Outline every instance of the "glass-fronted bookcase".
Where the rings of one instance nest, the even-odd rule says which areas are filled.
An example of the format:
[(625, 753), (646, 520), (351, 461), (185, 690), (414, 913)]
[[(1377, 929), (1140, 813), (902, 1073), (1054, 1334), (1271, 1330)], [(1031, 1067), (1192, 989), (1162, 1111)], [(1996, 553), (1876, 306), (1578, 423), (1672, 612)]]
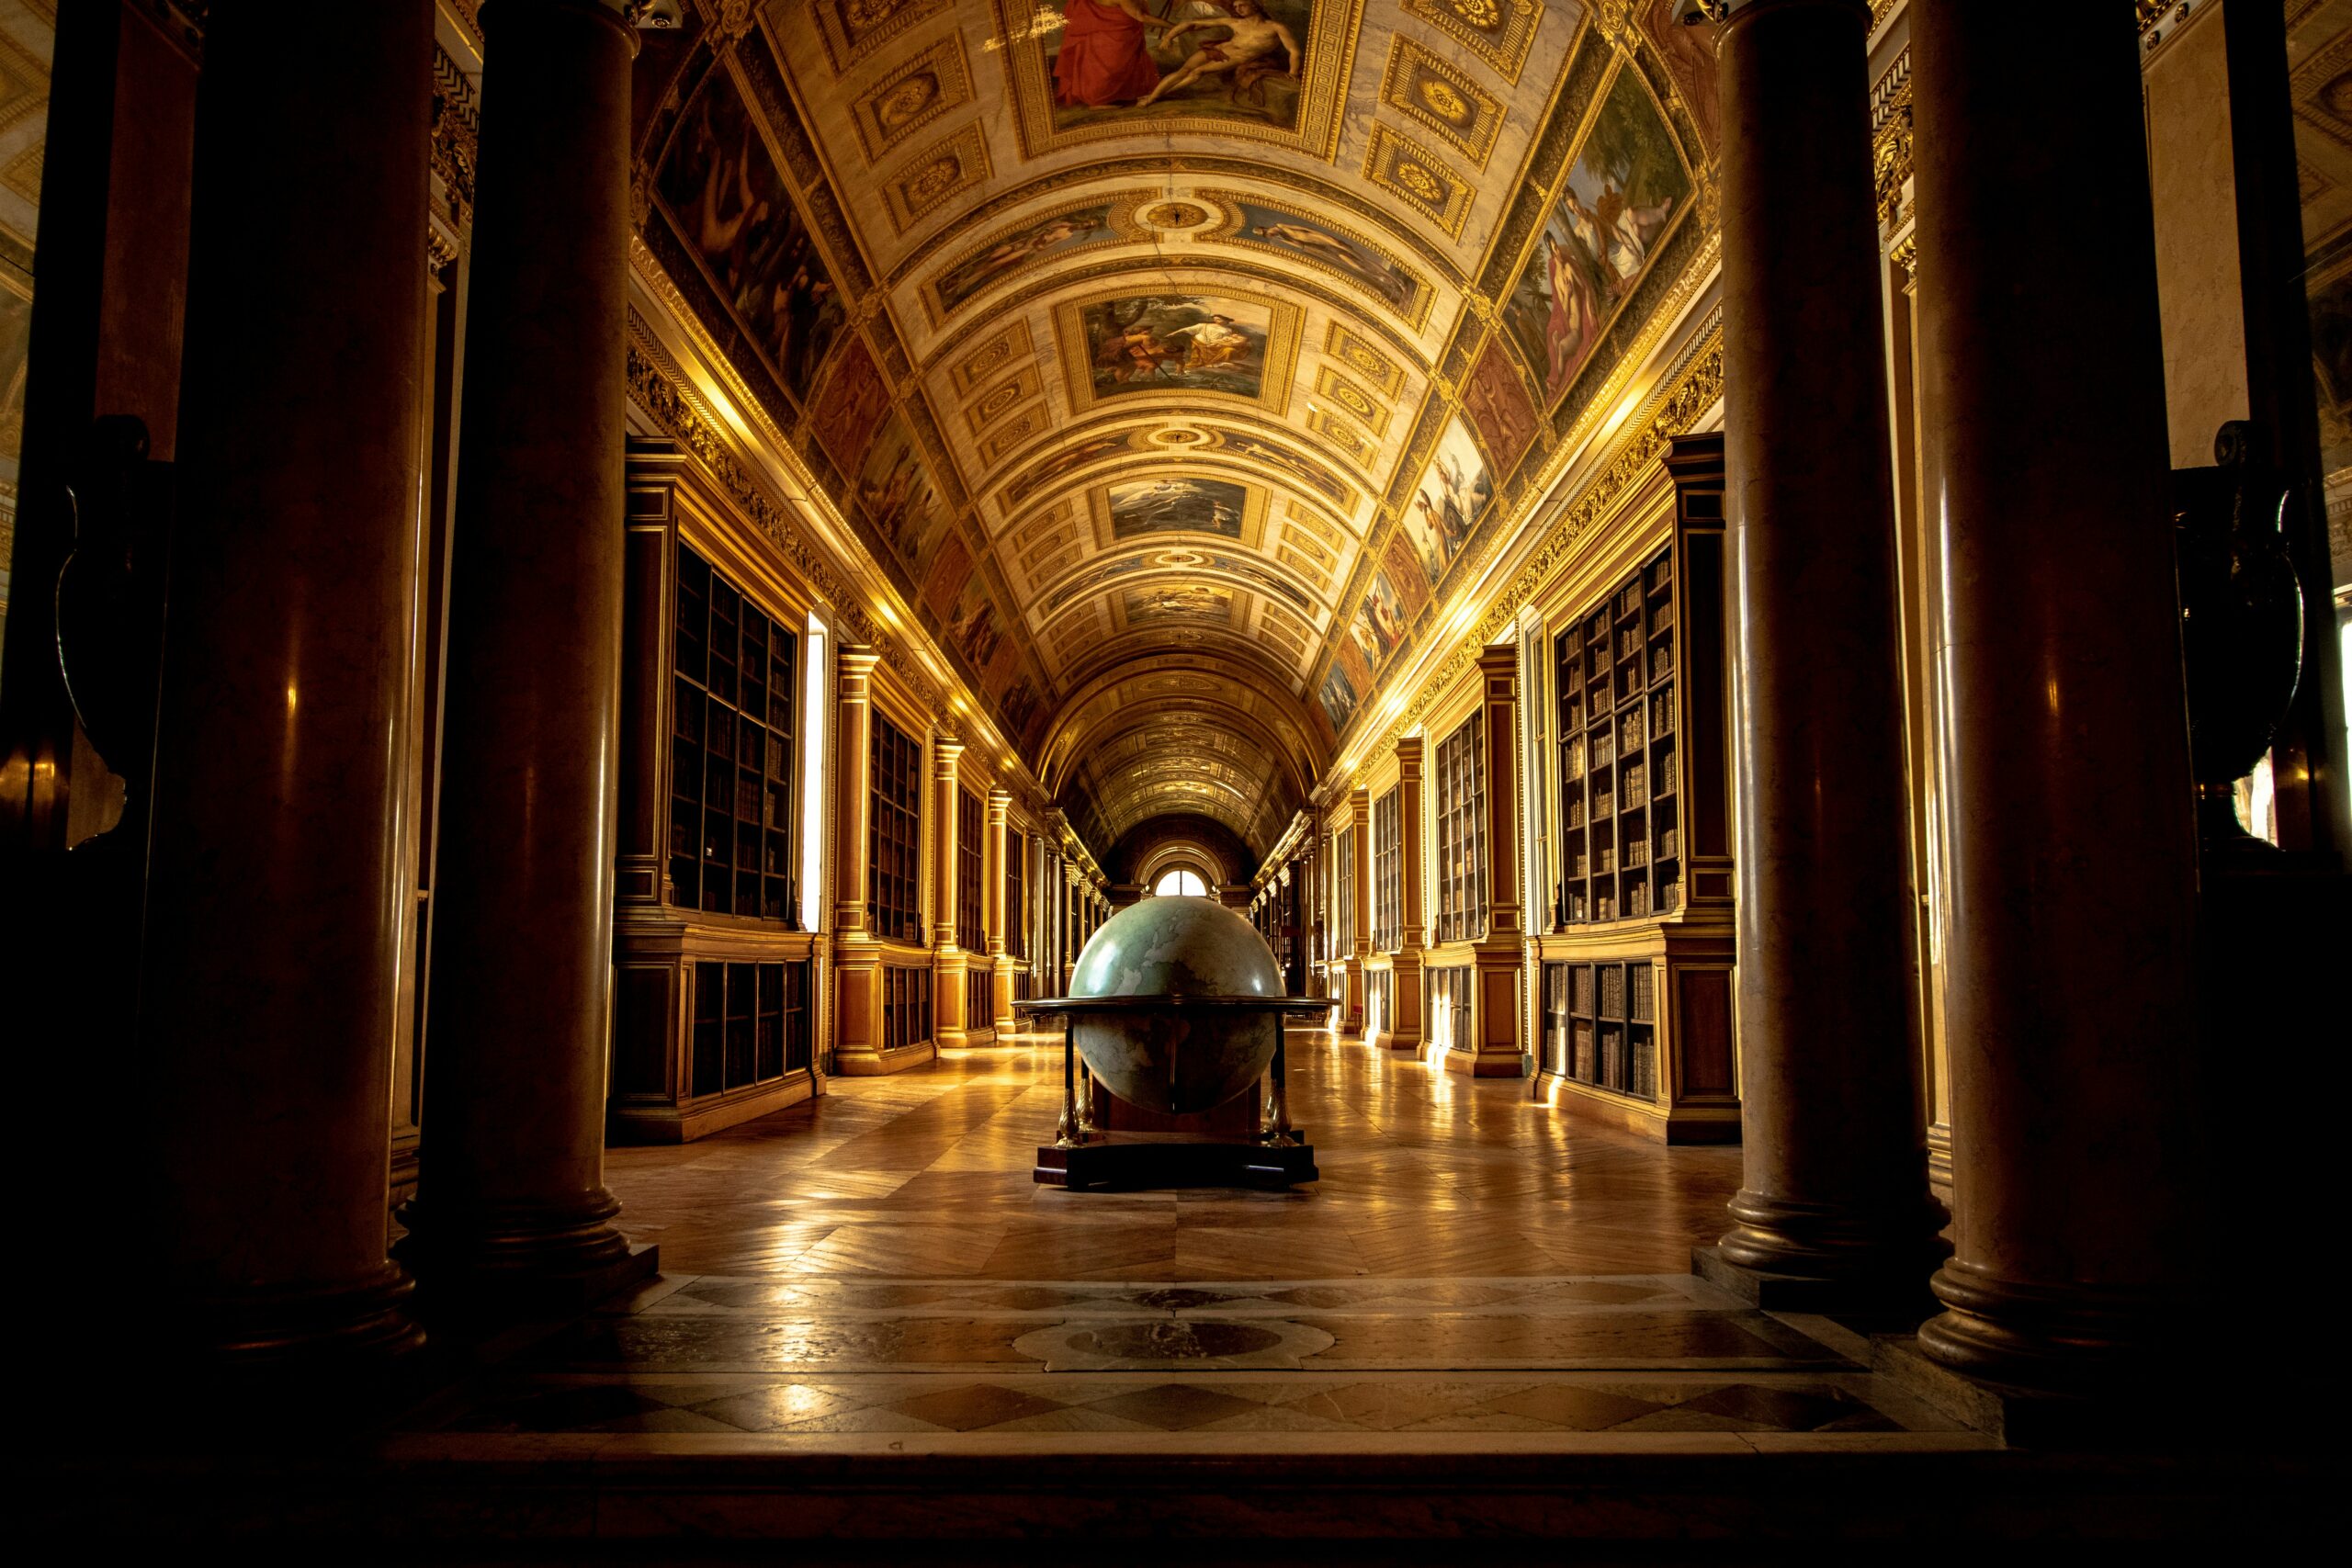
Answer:
[(789, 1105), (817, 1091), (815, 1043), (821, 1037), (825, 938), (805, 928), (799, 859), (811, 781), (826, 775), (805, 752), (809, 598), (742, 512), (675, 442), (631, 438), (628, 458), (613, 1043), (607, 1133), (616, 1142), (683, 1142)]
[(1670, 1142), (1736, 1141), (1739, 1130), (1731, 982), (1734, 945), (1724, 603), (1727, 582), (1720, 434), (1678, 437), (1663, 458), (1664, 482), (1650, 489), (1651, 525), (1631, 512), (1624, 527), (1651, 543), (1610, 577), (1565, 590), (1550, 625), (1551, 816), (1549, 932), (1536, 939), (1537, 1066), (1546, 1090)]

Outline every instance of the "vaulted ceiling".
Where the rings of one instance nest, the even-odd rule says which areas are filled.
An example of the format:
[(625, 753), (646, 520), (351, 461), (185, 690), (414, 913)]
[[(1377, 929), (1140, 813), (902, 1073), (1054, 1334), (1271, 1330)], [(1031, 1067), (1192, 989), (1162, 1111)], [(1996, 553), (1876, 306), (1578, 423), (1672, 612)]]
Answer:
[(1671, 0), (686, 0), (681, 30), (650, 38), (638, 67), (639, 218), (647, 250), (993, 713), (1096, 844), (1170, 812), (1209, 817), (1262, 853), (1385, 677), (1435, 626), (1457, 567), (1522, 512), (1555, 446), (1698, 270), (1713, 129), (1709, 42), (1673, 22)]

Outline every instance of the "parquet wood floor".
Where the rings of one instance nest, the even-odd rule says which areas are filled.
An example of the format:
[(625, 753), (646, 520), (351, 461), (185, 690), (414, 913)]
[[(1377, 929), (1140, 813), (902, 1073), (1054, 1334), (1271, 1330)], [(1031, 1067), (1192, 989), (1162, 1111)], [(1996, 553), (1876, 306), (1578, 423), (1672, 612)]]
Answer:
[(1530, 1100), (1524, 1083), (1467, 1080), (1321, 1034), (1298, 1034), (1292, 1044), (1291, 1105), (1316, 1145), (1321, 1180), (1286, 1194), (1205, 1190), (1077, 1194), (1035, 1184), (1034, 1148), (1051, 1133), (1059, 1097), (1059, 1043), (1038, 1035), (1012, 1047), (950, 1054), (933, 1066), (880, 1079), (833, 1079), (820, 1099), (685, 1146), (611, 1150), (606, 1171), (632, 1239), (659, 1241), (665, 1272), (682, 1274), (1151, 1281), (1681, 1273), (1691, 1247), (1720, 1235), (1740, 1168), (1736, 1148), (1669, 1148)]

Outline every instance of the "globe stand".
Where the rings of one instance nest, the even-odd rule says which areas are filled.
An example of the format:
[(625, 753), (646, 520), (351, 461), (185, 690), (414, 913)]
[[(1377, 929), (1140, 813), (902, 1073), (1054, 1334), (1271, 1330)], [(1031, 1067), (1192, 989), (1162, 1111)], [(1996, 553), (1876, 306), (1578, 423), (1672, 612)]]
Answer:
[[(1320, 1015), (1329, 1002), (1308, 998), (1153, 998), (1148, 1010), (1186, 1015), (1207, 1026), (1218, 1013), (1239, 1024), (1245, 1014), (1277, 1014), (1276, 1045), (1265, 1076), (1261, 1103), (1249, 1091), (1202, 1111), (1166, 1114), (1130, 1105), (1105, 1091), (1098, 1116), (1080, 1086), (1089, 1076), (1079, 1057), (1074, 1026), (1064, 1031), (1063, 1102), (1054, 1141), (1038, 1146), (1033, 1176), (1036, 1183), (1074, 1189), (1204, 1186), (1284, 1188), (1319, 1179), (1310, 1142), (1289, 1120), (1286, 1093), (1286, 1045), (1279, 1017)], [(1128, 998), (1063, 998), (1015, 1002), (1016, 1010), (1035, 1015), (1062, 1014), (1075, 1026), (1079, 1015), (1114, 1015), (1145, 1010)]]

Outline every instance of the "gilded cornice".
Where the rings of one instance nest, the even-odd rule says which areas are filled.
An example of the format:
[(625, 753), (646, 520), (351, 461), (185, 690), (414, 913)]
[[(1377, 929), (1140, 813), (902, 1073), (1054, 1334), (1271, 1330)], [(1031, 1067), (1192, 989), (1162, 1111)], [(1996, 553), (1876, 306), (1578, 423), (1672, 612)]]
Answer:
[(1685, 434), (1723, 395), (1723, 364), (1720, 320), (1711, 325), (1676, 379), (1657, 404), (1649, 421), (1620, 447), (1611, 461), (1561, 513), (1543, 545), (1527, 559), (1510, 584), (1494, 597), (1473, 630), (1423, 682), (1421, 689), (1368, 755), (1388, 749), (1418, 726), (1486, 647), (1516, 620), (1520, 611), (1551, 576), (1572, 558), (1580, 540), (1645, 473), (1675, 436)]
[(1912, 177), (1914, 157), (1914, 134), (1910, 55), (1906, 47), (1871, 90), (1874, 197), (1878, 219), (1883, 225), (1895, 222), (1903, 209), (1905, 186)]

